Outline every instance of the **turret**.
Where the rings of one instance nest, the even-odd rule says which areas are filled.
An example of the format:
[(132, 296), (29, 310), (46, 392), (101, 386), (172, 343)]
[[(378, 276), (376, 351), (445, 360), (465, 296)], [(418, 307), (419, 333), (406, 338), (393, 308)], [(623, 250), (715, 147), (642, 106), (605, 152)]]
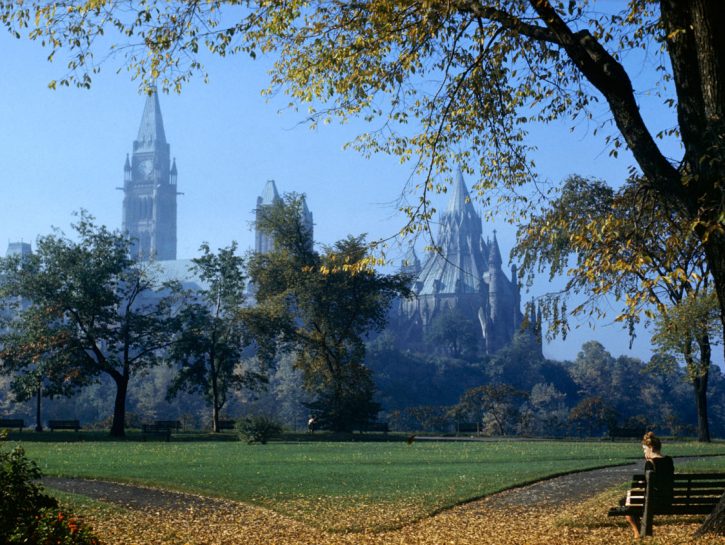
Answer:
[(174, 186), (176, 186), (177, 182), (177, 174), (178, 174), (175, 157), (174, 157), (170, 172), (169, 183)]
[(503, 301), (504, 294), (503, 291), (503, 273), (501, 269), (502, 261), (495, 230), (494, 230), (488, 258), (488, 274), (490, 318), (495, 323), (500, 316), (500, 305)]
[(130, 155), (126, 154), (126, 158), (124, 166), (124, 185), (131, 183), (132, 179), (132, 170), (130, 161), (129, 156)]
[(273, 239), (270, 235), (259, 230), (257, 226), (259, 224), (265, 209), (280, 200), (279, 194), (274, 180), (268, 180), (265, 185), (261, 194), (257, 199), (257, 206), (255, 212), (255, 252), (260, 253), (266, 253), (272, 251), (274, 247), (274, 243)]
[(410, 244), (402, 263), (400, 270), (401, 273), (407, 274), (411, 276), (415, 276), (419, 274), (421, 270), (421, 265), (420, 261), (417, 256), (414, 246)]

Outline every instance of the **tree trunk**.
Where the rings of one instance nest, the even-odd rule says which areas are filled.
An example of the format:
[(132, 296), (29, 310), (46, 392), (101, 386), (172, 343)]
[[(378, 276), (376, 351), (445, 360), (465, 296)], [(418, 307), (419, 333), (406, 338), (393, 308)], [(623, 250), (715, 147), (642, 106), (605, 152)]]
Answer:
[(697, 375), (695, 375), (693, 382), (696, 397), (698, 424), (698, 441), (703, 442), (711, 442), (709, 427), (707, 403), (707, 393), (709, 378), (709, 371), (711, 360), (711, 349), (709, 335), (704, 334), (697, 339), (700, 350), (700, 363)]
[(707, 406), (707, 390), (708, 376), (706, 372), (705, 375), (694, 378), (693, 382), (695, 397), (696, 397), (698, 429), (698, 441), (703, 442), (709, 442), (711, 441), (709, 429)]
[(712, 533), (718, 535), (725, 535), (725, 495), (723, 495), (718, 504), (710, 515), (705, 520), (695, 533), (694, 536), (702, 536), (708, 533)]
[(215, 398), (212, 404), (213, 405), (212, 410), (213, 408), (212, 417), (212, 432), (217, 433), (220, 431), (219, 426), (219, 419), (220, 409), (217, 402)]
[(119, 375), (114, 377), (117, 389), (115, 398), (113, 419), (110, 434), (113, 437), (117, 437), (121, 438), (125, 437), (125, 419), (126, 405), (125, 407), (128, 384), (128, 376)]
[(36, 423), (35, 432), (41, 432), (43, 431), (41, 415), (41, 406), (42, 390), (42, 386), (39, 382), (36, 394), (37, 398), (36, 409)]

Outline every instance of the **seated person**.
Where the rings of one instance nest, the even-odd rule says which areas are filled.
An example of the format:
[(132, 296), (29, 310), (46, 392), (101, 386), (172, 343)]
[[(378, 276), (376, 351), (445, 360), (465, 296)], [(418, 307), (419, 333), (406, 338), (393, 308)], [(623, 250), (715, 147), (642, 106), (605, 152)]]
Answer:
[[(672, 457), (661, 455), (662, 441), (651, 431), (645, 434), (642, 440), (642, 444), (645, 460), (644, 473), (650, 470), (655, 471), (650, 480), (653, 491), (653, 497), (657, 506), (666, 506), (672, 504), (674, 467)], [(635, 539), (640, 538), (640, 517), (635, 515), (626, 515), (626, 519), (632, 528)], [(620, 501), (621, 505), (625, 506), (629, 505), (630, 493), (626, 498)]]

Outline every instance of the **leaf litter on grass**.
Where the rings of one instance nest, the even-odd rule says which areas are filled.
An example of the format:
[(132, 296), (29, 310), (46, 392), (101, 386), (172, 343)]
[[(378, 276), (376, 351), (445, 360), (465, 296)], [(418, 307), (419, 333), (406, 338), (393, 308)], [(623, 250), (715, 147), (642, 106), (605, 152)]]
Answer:
[[(85, 518), (105, 544), (132, 545), (411, 545), (610, 545), (635, 543), (625, 521), (606, 517), (606, 511), (620, 491), (610, 491), (586, 501), (561, 507), (513, 506), (505, 507), (485, 499), (458, 506), (395, 530), (382, 531), (332, 532), (323, 530), (268, 509), (232, 502), (216, 502), (210, 507), (151, 511), (99, 509), (87, 506)], [(658, 517), (655, 522), (655, 537), (646, 541), (647, 545), (725, 545), (725, 537), (710, 536), (696, 540), (691, 537), (699, 523), (699, 519)], [(380, 504), (379, 520), (387, 518), (394, 506)], [(375, 518), (373, 506), (366, 506), (363, 516)]]

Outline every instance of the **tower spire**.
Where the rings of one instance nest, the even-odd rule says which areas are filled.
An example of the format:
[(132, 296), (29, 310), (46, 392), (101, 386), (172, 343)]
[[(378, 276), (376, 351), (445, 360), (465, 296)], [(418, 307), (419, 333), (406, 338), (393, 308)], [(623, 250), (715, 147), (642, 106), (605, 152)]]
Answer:
[(461, 212), (468, 206), (472, 206), (470, 196), (464, 181), (461, 169), (459, 167), (454, 181), (452, 194), (447, 207), (447, 212)]
[(164, 126), (157, 92), (155, 87), (152, 87), (151, 91), (147, 96), (145, 105), (140, 124), (137, 139), (134, 145), (134, 151), (144, 149), (153, 148), (157, 144), (167, 144), (166, 140)]
[(500, 268), (502, 264), (502, 260), (500, 251), (496, 235), (496, 229), (493, 232), (493, 238), (489, 255), (489, 268)]

